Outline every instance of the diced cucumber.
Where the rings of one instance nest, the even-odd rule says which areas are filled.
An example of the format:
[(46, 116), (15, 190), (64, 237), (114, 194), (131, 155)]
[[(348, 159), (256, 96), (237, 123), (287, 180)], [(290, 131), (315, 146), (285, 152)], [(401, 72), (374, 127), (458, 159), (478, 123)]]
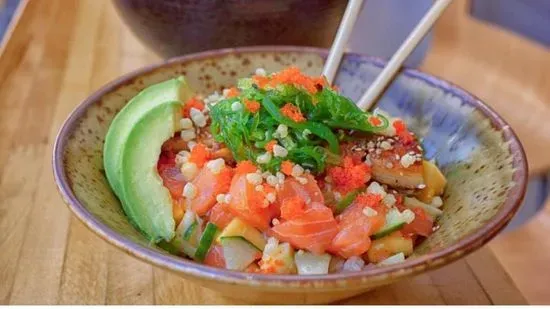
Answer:
[(160, 248), (170, 253), (170, 254), (177, 255), (180, 253), (180, 249), (179, 249), (174, 245), (171, 243), (165, 241), (161, 241), (156, 245)]
[(400, 212), (395, 208), (391, 208), (386, 215), (386, 221), (383, 227), (371, 236), (374, 239), (379, 239), (401, 229), (406, 223), (402, 217)]
[(252, 244), (243, 237), (241, 236), (227, 236), (220, 239), (222, 246), (227, 269), (234, 270), (243, 270), (247, 267), (258, 258), (261, 252)]
[(337, 203), (335, 211), (337, 215), (338, 214), (342, 212), (354, 201), (357, 196), (361, 191), (362, 190), (358, 189), (348, 193), (342, 200)]
[(215, 235), (218, 229), (216, 225), (210, 222), (208, 222), (202, 235), (199, 242), (198, 247), (194, 255), (194, 258), (198, 261), (202, 262), (205, 258), (207, 253), (210, 248), (212, 243), (214, 240)]
[(299, 275), (315, 275), (328, 274), (331, 259), (331, 255), (327, 254), (318, 255), (300, 250), (295, 255), (295, 261)]
[(195, 213), (191, 211), (187, 211), (181, 221), (176, 230), (176, 234), (174, 238), (170, 243), (181, 252), (192, 258), (194, 257), (197, 247), (199, 243), (201, 232), (201, 221)]
[(198, 222), (196, 221), (192, 223), (191, 226), (189, 226), (183, 235), (183, 239), (187, 241), (188, 241), (192, 238), (191, 237), (195, 231), (198, 227)]
[(405, 261), (405, 255), (401, 252), (391, 256), (384, 260), (378, 263), (377, 265), (382, 266), (386, 266), (401, 263)]
[(404, 200), (404, 205), (409, 208), (421, 208), (425, 210), (428, 214), (435, 218), (440, 215), (444, 212), (438, 208), (428, 204), (424, 203), (419, 200), (415, 198), (409, 197), (405, 197)]

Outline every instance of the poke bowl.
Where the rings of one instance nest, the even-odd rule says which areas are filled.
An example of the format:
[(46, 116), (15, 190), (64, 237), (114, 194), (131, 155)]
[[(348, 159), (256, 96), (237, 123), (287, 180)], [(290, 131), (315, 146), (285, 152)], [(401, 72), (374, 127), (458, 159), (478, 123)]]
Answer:
[(327, 50), (301, 47), (248, 47), (199, 53), (176, 58), (130, 73), (102, 87), (78, 106), (68, 117), (57, 136), (53, 157), (54, 174), (61, 195), (73, 213), (101, 238), (135, 257), (231, 297), (241, 298), (253, 303), (329, 303), (450, 263), (482, 246), (507, 225), (519, 207), (525, 192), (528, 165), (521, 145), (508, 124), (481, 101), (455, 85), (412, 69), (403, 69), (378, 102), (379, 109), (370, 114), (357, 110), (354, 104), (384, 65), (383, 61), (360, 54), (346, 54), (332, 87), (320, 76)]

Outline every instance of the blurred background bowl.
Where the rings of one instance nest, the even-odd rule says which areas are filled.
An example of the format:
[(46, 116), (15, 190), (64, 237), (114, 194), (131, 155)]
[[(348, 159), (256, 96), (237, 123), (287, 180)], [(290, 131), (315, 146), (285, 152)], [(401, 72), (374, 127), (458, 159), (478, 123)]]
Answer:
[(194, 0), (113, 0), (121, 17), (129, 26), (134, 34), (150, 48), (165, 58), (206, 50), (240, 46), (261, 45), (291, 45), (329, 47), (336, 32), (341, 18), (347, 4), (347, 0), (279, 0), (275, 1), (217, 0), (202, 1)]

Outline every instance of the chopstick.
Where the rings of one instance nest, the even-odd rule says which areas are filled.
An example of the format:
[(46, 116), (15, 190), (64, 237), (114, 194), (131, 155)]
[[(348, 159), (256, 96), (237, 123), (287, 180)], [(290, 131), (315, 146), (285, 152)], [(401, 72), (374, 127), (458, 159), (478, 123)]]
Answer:
[(395, 53), (382, 71), (377, 77), (360, 99), (356, 104), (363, 110), (370, 110), (374, 105), (379, 97), (393, 78), (395, 74), (402, 65), (405, 60), (431, 28), (435, 22), (452, 1), (453, 0), (437, 0), (413, 30)]
[(329, 53), (322, 73), (326, 78), (329, 84), (332, 84), (343, 55), (346, 45), (358, 16), (363, 0), (350, 0), (347, 6)]

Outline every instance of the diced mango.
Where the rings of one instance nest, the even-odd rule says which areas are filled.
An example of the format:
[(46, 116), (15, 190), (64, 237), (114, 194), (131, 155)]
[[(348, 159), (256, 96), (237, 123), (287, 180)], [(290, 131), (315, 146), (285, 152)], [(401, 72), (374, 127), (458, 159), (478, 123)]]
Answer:
[(262, 234), (255, 228), (249, 225), (240, 219), (236, 217), (231, 221), (217, 238), (216, 238), (219, 243), (222, 236), (223, 237), (236, 236), (240, 236), (248, 240), (252, 244), (262, 251), (265, 249), (266, 241)]
[(446, 185), (446, 179), (445, 177), (436, 165), (429, 161), (425, 160), (423, 162), (423, 172), (424, 184), (427, 186), (418, 193), (417, 198), (422, 201), (429, 204), (432, 200), (434, 196), (442, 195)]
[(370, 262), (377, 263), (397, 253), (402, 252), (406, 256), (412, 254), (413, 250), (413, 242), (411, 238), (402, 237), (401, 233), (398, 232), (376, 240), (373, 240), (370, 248), (367, 252), (367, 256)]

